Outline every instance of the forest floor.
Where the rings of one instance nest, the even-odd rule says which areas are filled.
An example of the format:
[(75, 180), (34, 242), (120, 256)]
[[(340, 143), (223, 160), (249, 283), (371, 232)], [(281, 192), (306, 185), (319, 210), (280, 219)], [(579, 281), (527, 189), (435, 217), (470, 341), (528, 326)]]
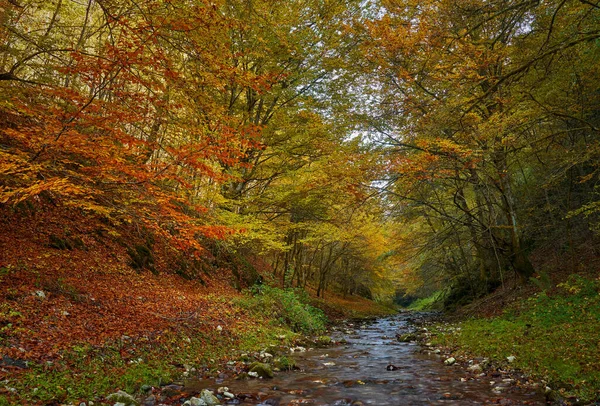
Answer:
[[(0, 333), (0, 405), (53, 405), (93, 401), (100, 405), (107, 395), (119, 389), (136, 394), (144, 387), (165, 385), (190, 373), (213, 373), (227, 362), (238, 362), (241, 354), (259, 352), (267, 348), (289, 347), (326, 333), (325, 314), (331, 318), (373, 317), (393, 311), (358, 297), (343, 298), (328, 293), (326, 300), (297, 295), (293, 291), (264, 287), (264, 292), (239, 291), (233, 272), (216, 263), (195, 278), (186, 278), (164, 270), (169, 264), (161, 264), (157, 255), (155, 271), (133, 269), (124, 240), (129, 241), (130, 237), (100, 223), (83, 222), (77, 215), (61, 212), (61, 216), (49, 216), (46, 210), (43, 215), (0, 215)], [(316, 310), (309, 302), (325, 310)]]
[(445, 321), (429, 326), (431, 336), (422, 339), (440, 348), (447, 357), (452, 357), (467, 368), (472, 368), (476, 364), (488, 373), (509, 370), (528, 380), (539, 382), (540, 388), (552, 404), (563, 405), (589, 405), (600, 400), (600, 308), (600, 278), (587, 272), (581, 275), (575, 274), (553, 282), (545, 275), (539, 276), (534, 282), (524, 286), (510, 283), (488, 296), (481, 298), (449, 315)]

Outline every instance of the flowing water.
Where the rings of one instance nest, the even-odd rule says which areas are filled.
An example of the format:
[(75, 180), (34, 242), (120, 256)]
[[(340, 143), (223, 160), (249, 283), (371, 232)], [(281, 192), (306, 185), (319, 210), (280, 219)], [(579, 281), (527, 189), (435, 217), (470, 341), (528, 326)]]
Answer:
[[(273, 380), (254, 379), (244, 380), (222, 379), (203, 380), (187, 383), (197, 390), (207, 388), (216, 389), (220, 386), (227, 386), (237, 397), (230, 404), (289, 405), (463, 405), (545, 405), (544, 397), (532, 389), (502, 382), (509, 377), (500, 373), (485, 376), (473, 375), (458, 365), (444, 366), (442, 356), (424, 353), (418, 344), (399, 342), (394, 336), (414, 330), (411, 320), (415, 315), (407, 313), (366, 323), (349, 324), (333, 333), (332, 337), (336, 340), (346, 339), (347, 344), (293, 354), (300, 371), (278, 372)], [(396, 370), (386, 369), (391, 364), (395, 366)]]

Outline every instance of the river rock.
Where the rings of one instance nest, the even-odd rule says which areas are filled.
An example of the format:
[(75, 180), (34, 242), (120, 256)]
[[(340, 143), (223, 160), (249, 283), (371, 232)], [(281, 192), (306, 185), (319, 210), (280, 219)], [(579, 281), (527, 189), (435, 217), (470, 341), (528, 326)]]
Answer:
[(207, 406), (207, 403), (203, 400), (199, 398), (193, 397), (192, 398), (186, 401), (183, 405), (184, 406)]
[(456, 359), (453, 357), (451, 357), (449, 358), (444, 361), (444, 365), (450, 366), (455, 364), (456, 363)]
[(111, 402), (120, 403), (124, 406), (138, 406), (139, 404), (132, 395), (120, 390), (118, 392), (111, 394), (106, 397), (106, 401), (107, 400)]
[(274, 374), (271, 368), (268, 364), (256, 362), (252, 364), (251, 363), (249, 374), (250, 376), (253, 372), (259, 375), (258, 376), (258, 377), (265, 378), (273, 378)]
[(156, 399), (154, 395), (151, 395), (144, 399), (142, 406), (155, 406), (156, 404)]
[(418, 335), (411, 333), (407, 333), (409, 334), (397, 334), (396, 336), (398, 341), (401, 342), (407, 342), (416, 341), (418, 337), (416, 336)]
[(473, 364), (467, 368), (468, 371), (475, 374), (481, 373), (483, 369), (482, 370), (482, 366), (478, 364)]
[(220, 403), (219, 399), (210, 391), (206, 389), (203, 389), (201, 393), (201, 400), (205, 402), (206, 405), (211, 406), (219, 405)]

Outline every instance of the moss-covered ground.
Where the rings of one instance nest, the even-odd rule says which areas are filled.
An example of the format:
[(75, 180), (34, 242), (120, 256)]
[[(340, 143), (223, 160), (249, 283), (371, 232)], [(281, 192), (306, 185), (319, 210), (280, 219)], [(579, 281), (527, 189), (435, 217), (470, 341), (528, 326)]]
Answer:
[(509, 307), (499, 316), (491, 318), (469, 318), (449, 328), (438, 324), (435, 343), (448, 347), (455, 353), (487, 357), (500, 364), (506, 364), (507, 357), (515, 357), (510, 367), (518, 369), (544, 382), (553, 392), (554, 397), (564, 398), (566, 402), (587, 404), (600, 400), (600, 280), (585, 278), (573, 275), (565, 282), (550, 290), (542, 291), (528, 298), (523, 298)]

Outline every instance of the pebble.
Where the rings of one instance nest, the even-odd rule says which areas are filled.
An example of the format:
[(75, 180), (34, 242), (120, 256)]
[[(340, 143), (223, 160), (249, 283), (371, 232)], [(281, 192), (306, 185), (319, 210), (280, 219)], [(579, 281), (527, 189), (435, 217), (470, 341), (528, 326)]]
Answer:
[(450, 366), (455, 364), (456, 363), (456, 359), (453, 357), (449, 357), (451, 358), (446, 359), (444, 362), (445, 365)]

